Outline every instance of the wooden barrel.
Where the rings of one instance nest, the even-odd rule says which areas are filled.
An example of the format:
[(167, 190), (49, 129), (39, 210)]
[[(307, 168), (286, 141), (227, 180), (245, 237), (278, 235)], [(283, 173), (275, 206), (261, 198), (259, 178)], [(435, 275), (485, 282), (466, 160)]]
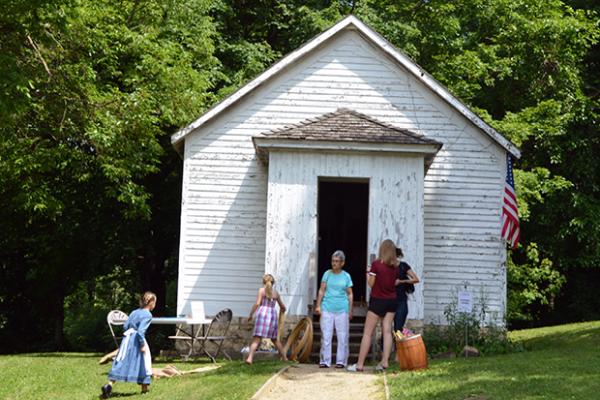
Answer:
[(401, 370), (415, 370), (427, 368), (428, 364), (426, 349), (421, 335), (418, 334), (396, 341), (397, 358), (401, 368)]

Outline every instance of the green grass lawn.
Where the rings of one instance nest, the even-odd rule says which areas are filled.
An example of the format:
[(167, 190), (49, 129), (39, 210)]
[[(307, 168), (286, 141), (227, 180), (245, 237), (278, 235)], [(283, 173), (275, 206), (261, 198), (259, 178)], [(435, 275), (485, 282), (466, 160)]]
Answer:
[(545, 399), (600, 399), (600, 321), (510, 332), (511, 340), (522, 342), (527, 351), (505, 355), (466, 359), (436, 360), (432, 361), (428, 370), (417, 372), (398, 372), (397, 365), (388, 376), (388, 380), (392, 399), (480, 400)]
[[(400, 372), (394, 363), (387, 376), (392, 399), (510, 400), (515, 399), (600, 399), (600, 321), (510, 332), (511, 339), (522, 343), (527, 351), (505, 355), (465, 359), (433, 360), (428, 370), (416, 372)], [(105, 383), (110, 364), (98, 365), (99, 355), (80, 353), (52, 353), (0, 356), (0, 399), (98, 399), (100, 386)], [(240, 361), (221, 362), (222, 368), (202, 374), (154, 380), (148, 395), (140, 396), (138, 385), (118, 382), (114, 389), (114, 398), (128, 397), (148, 400), (155, 399), (184, 400), (205, 399), (249, 399), (267, 379), (285, 365), (275, 361), (259, 361), (249, 368)], [(209, 364), (174, 362), (179, 370), (189, 370)], [(159, 368), (167, 364), (156, 362), (154, 366)], [(318, 400), (318, 390), (314, 397)]]
[[(0, 356), (0, 399), (22, 400), (29, 399), (98, 399), (101, 385), (106, 382), (110, 364), (102, 365), (97, 364), (101, 355), (80, 353), (49, 353), (47, 354), (30, 354), (10, 356)], [(273, 361), (258, 361), (250, 368), (240, 361), (222, 362), (221, 368), (200, 374), (192, 374), (183, 376), (153, 380), (149, 394), (141, 396), (138, 384), (117, 382), (114, 387), (112, 398), (138, 398), (146, 400), (156, 399), (183, 400), (206, 399), (249, 399), (269, 377), (283, 367), (284, 363)], [(168, 362), (181, 370), (188, 370), (212, 364), (211, 363), (177, 362)], [(152, 367), (161, 368), (167, 364), (156, 362)]]

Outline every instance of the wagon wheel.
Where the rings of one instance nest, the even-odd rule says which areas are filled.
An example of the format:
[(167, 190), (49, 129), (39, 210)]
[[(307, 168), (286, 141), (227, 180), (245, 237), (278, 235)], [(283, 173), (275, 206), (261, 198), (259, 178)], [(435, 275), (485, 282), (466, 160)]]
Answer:
[(288, 348), (290, 351), (290, 358), (288, 359), (301, 362), (308, 362), (313, 345), (313, 327), (311, 319), (307, 317), (301, 319), (292, 331), (289, 336), (285, 346), (284, 351), (287, 355)]

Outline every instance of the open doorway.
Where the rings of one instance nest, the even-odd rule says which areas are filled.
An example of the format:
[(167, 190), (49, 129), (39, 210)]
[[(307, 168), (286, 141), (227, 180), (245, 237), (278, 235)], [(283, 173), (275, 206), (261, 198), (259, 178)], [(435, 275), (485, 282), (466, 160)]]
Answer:
[(330, 178), (319, 178), (318, 190), (318, 278), (319, 286), (323, 274), (331, 265), (331, 256), (335, 250), (343, 250), (347, 258), (344, 268), (351, 276), (353, 281), (354, 302), (361, 302), (366, 300), (366, 280), (365, 271), (367, 263), (367, 248), (369, 197), (369, 180), (334, 180)]

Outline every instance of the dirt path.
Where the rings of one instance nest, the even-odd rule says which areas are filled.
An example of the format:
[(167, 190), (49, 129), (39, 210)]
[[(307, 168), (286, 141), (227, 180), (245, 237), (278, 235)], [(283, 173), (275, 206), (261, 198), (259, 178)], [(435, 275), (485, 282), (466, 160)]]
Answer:
[(285, 399), (304, 400), (326, 399), (331, 400), (367, 399), (372, 400), (385, 400), (385, 394), (382, 374), (369, 371), (361, 373), (352, 373), (332, 368), (328, 369), (319, 369), (318, 365), (299, 364), (293, 365), (280, 375), (275, 378), (255, 399), (266, 400), (281, 400)]

